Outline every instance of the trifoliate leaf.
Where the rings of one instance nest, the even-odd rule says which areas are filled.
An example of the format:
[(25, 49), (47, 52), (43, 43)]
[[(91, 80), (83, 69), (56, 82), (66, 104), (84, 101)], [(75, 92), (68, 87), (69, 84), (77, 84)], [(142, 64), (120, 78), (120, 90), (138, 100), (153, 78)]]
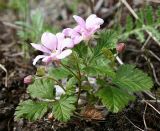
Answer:
[(103, 104), (104, 105), (105, 105), (108, 110), (113, 112), (116, 113), (120, 111), (127, 105), (129, 101), (134, 99), (134, 96), (132, 96), (120, 89), (112, 86), (107, 86), (103, 88), (98, 91), (96, 95), (100, 98)]
[(153, 84), (152, 80), (151, 79), (148, 75), (144, 73), (140, 70), (135, 68), (134, 66), (130, 65), (122, 65), (118, 70), (116, 74), (116, 76), (113, 80), (113, 83), (120, 87), (121, 88), (129, 90), (127, 91), (132, 91), (132, 92), (148, 90), (152, 88)]
[(47, 79), (37, 79), (33, 84), (29, 85), (28, 89), (26, 90), (30, 93), (31, 97), (36, 98), (52, 99), (54, 98), (54, 92), (55, 94), (54, 89), (54, 87), (53, 89), (54, 85), (53, 80)]
[(53, 105), (52, 111), (53, 111), (54, 116), (57, 120), (64, 121), (64, 122), (68, 121), (73, 113), (74, 109), (75, 111), (75, 107), (74, 103), (76, 102), (76, 97), (74, 96), (61, 96), (60, 100), (56, 101)]
[(27, 119), (31, 121), (34, 121), (43, 117), (46, 112), (47, 112), (48, 108), (48, 104), (43, 102), (35, 102), (31, 100), (27, 100), (22, 102), (17, 106), (16, 111), (14, 115), (15, 115), (15, 119), (18, 120), (21, 118), (23, 118)]

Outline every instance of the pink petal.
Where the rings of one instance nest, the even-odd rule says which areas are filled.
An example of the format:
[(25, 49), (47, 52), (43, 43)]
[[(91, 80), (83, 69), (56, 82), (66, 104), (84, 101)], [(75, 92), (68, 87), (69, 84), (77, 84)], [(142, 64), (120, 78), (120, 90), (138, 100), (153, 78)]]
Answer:
[(36, 57), (33, 61), (33, 65), (34, 65), (38, 62), (37, 61), (47, 56), (43, 55), (39, 55), (37, 56)]
[(62, 45), (63, 40), (65, 39), (65, 35), (62, 33), (57, 33), (56, 36), (58, 40), (58, 42), (57, 49), (60, 50)]
[(77, 26), (74, 28), (72, 29), (74, 30), (79, 33), (80, 33), (82, 28), (80, 27), (82, 26), (77, 25), (79, 26)]
[(52, 51), (49, 50), (41, 44), (39, 44), (31, 43), (31, 44), (34, 48), (38, 50), (46, 53), (50, 53)]
[(42, 61), (47, 64), (48, 63), (52, 61), (52, 57), (51, 56), (47, 56), (43, 58)]
[(47, 32), (43, 33), (43, 34), (41, 38), (41, 41), (43, 45), (47, 48), (51, 50), (56, 50), (57, 44), (57, 38), (54, 34)]
[(80, 43), (83, 39), (83, 37), (79, 35), (80, 36), (76, 36), (73, 40), (74, 44), (76, 45)]
[(62, 51), (65, 47), (69, 48), (73, 48), (74, 44), (72, 39), (70, 38), (65, 38), (62, 43), (61, 48)]
[(74, 15), (73, 17), (78, 24), (82, 27), (85, 28), (85, 23), (84, 19), (79, 16)]
[(102, 19), (98, 17), (94, 14), (90, 15), (86, 20), (86, 27), (87, 29), (94, 28), (94, 27), (99, 25), (99, 26), (104, 23), (103, 19)]
[(74, 30), (70, 28), (67, 28), (63, 30), (62, 33), (66, 36), (70, 36), (72, 31)]
[(72, 53), (72, 50), (71, 49), (67, 49), (63, 51), (61, 53), (55, 57), (57, 57), (57, 59), (62, 59), (68, 56)]

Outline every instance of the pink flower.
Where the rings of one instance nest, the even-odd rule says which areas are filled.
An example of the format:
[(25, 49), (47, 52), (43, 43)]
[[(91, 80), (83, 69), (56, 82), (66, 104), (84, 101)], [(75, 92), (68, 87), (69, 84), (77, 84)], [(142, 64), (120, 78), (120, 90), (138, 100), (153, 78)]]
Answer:
[(69, 38), (65, 38), (63, 34), (61, 33), (59, 33), (55, 35), (51, 33), (47, 32), (43, 33), (43, 34), (41, 38), (41, 43), (43, 44), (37, 44), (31, 43), (31, 44), (34, 48), (43, 52), (45, 54), (43, 55), (38, 55), (33, 61), (33, 65), (35, 65), (36, 64), (38, 60), (42, 59), (43, 62), (48, 63), (53, 61), (54, 60), (58, 60), (62, 59), (66, 57), (72, 53), (72, 50), (70, 49), (65, 49), (68, 48), (72, 48), (73, 46), (73, 41)]
[(83, 39), (83, 40), (87, 40), (91, 39), (91, 38), (95, 32), (99, 29), (100, 29), (100, 24), (101, 26), (104, 22), (103, 19), (102, 19), (98, 17), (94, 14), (90, 15), (86, 20), (86, 21), (82, 18), (79, 16), (74, 15), (73, 17), (78, 24), (73, 30), (75, 30), (70, 32), (74, 32), (74, 31), (80, 34), (81, 34), (81, 35)]
[(81, 34), (75, 30), (71, 28), (67, 28), (62, 31), (62, 32), (66, 37), (70, 37), (73, 41), (74, 45), (76, 45), (80, 43), (83, 39), (83, 38)]

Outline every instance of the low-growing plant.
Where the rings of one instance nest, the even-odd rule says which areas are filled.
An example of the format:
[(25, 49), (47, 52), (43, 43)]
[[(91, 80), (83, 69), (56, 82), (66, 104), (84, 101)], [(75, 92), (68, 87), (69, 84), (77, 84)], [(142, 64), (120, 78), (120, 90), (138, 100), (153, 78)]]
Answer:
[(120, 24), (116, 25), (115, 28), (116, 29), (118, 34), (119, 34), (119, 39), (125, 41), (123, 40), (127, 40), (130, 36), (137, 36), (135, 37), (140, 43), (144, 43), (146, 39), (145, 36), (145, 34), (146, 30), (150, 32), (155, 39), (159, 42), (160, 42), (160, 33), (158, 28), (160, 25), (160, 8), (158, 8), (155, 12), (152, 6), (146, 6), (145, 8), (141, 9), (137, 12), (137, 17), (138, 15), (139, 19), (133, 20), (133, 18), (129, 15), (127, 16), (126, 23), (125, 27), (124, 27)]
[[(61, 32), (55, 35), (46, 31), (41, 38), (41, 44), (31, 44), (34, 48), (43, 52), (43, 55), (38, 55), (33, 61), (34, 66), (41, 59), (45, 65), (37, 68), (37, 73), (33, 76), (29, 76), (23, 80), (24, 82), (29, 84), (27, 91), (30, 95), (29, 99), (21, 102), (16, 109), (15, 116), (16, 120), (23, 118), (34, 121), (43, 117), (47, 112), (51, 112), (54, 118), (60, 121), (66, 122), (69, 120), (81, 110), (83, 110), (84, 105), (87, 106), (103, 105), (110, 111), (114, 113), (119, 112), (128, 105), (129, 102), (135, 99), (134, 93), (151, 89), (153, 85), (151, 78), (133, 65), (124, 64), (119, 66), (116, 62), (116, 57), (124, 48), (124, 44), (119, 45), (116, 52), (117, 35), (114, 31), (108, 30), (97, 31), (103, 23), (103, 20), (92, 13), (85, 21), (80, 16), (73, 16), (78, 25), (74, 29), (69, 28), (65, 29)], [(91, 82), (90, 78), (94, 79), (94, 82)], [(84, 103), (80, 103), (83, 99)]]

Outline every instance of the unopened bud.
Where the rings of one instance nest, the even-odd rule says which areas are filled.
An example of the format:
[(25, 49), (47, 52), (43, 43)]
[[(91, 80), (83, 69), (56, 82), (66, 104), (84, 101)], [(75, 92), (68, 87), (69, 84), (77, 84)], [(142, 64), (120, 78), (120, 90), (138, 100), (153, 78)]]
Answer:
[(26, 84), (30, 84), (33, 83), (34, 79), (32, 75), (28, 75), (30, 76), (26, 76), (24, 79), (24, 83)]
[(116, 47), (116, 49), (118, 53), (122, 53), (125, 49), (126, 47), (124, 43), (119, 43)]
[(45, 67), (43, 66), (41, 66), (37, 68), (37, 70), (36, 75), (40, 77), (44, 76), (46, 72), (45, 71)]

